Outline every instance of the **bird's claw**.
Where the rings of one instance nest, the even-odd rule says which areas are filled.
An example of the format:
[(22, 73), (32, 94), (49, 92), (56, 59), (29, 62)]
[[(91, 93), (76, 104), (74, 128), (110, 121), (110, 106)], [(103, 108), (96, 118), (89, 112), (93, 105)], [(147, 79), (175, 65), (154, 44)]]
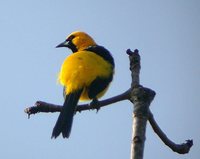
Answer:
[(91, 108), (92, 109), (96, 109), (97, 111), (96, 112), (97, 114), (100, 109), (100, 105), (99, 102), (96, 98), (92, 100), (89, 105)]

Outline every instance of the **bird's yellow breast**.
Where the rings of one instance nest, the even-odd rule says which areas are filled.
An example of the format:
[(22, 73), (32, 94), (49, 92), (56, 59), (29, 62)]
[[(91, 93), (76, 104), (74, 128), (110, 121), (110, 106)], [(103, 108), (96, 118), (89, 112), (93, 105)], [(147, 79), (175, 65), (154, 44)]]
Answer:
[[(80, 98), (80, 99), (85, 100), (89, 99), (87, 95), (87, 87), (98, 77), (106, 78), (113, 74), (112, 65), (106, 61), (101, 57), (94, 53), (89, 51), (80, 51), (75, 53), (68, 56), (64, 61), (61, 68), (59, 75), (59, 81), (62, 85), (66, 87), (66, 94), (68, 94), (75, 91), (79, 89), (83, 89), (84, 90)], [(103, 95), (102, 91), (98, 94)]]

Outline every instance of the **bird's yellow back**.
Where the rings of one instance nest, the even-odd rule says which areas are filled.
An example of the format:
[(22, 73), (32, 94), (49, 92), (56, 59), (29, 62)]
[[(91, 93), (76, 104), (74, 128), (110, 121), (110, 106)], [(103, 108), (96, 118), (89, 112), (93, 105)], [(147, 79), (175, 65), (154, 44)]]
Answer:
[[(59, 79), (60, 83), (66, 87), (66, 94), (73, 92), (78, 89), (84, 88), (84, 90), (80, 98), (82, 100), (88, 100), (89, 98), (87, 94), (87, 89), (89, 86), (97, 77), (106, 78), (112, 75), (113, 73), (112, 68), (113, 70), (112, 65), (107, 62), (101, 57), (89, 51), (79, 51), (79, 52), (72, 54), (67, 57), (62, 65), (61, 70), (59, 74)], [(104, 95), (100, 92), (97, 96), (98, 97)]]

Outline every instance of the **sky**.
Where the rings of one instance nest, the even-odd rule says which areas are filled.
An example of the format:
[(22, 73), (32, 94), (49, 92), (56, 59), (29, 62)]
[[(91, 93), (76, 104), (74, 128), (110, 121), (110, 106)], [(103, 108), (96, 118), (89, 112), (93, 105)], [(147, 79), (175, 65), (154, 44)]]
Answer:
[(78, 30), (84, 31), (91, 35), (99, 45), (105, 46), (113, 55), (116, 65), (114, 79), (107, 93), (102, 99), (108, 98), (121, 93), (130, 88), (131, 78), (129, 67), (129, 60), (125, 50), (129, 48), (133, 50), (137, 48), (141, 56), (141, 68), (140, 81), (142, 85), (156, 91), (156, 96), (150, 107), (157, 122), (170, 139), (177, 143), (181, 143), (188, 139), (194, 139), (194, 144), (189, 154), (180, 155), (167, 148), (153, 131), (148, 122), (147, 126), (144, 158), (153, 159), (157, 158), (168, 159), (197, 159), (200, 155), (200, 128), (199, 124), (200, 118), (199, 94), (200, 86), (200, 66), (199, 62), (200, 56), (199, 52), (200, 48), (200, 1), (196, 0), (170, 0), (166, 1), (160, 0), (145, 1), (127, 0), (108, 0), (95, 1), (91, 0), (79, 1), (70, 1), (36, 0), (32, 1), (22, 0), (8, 0), (0, 2), (0, 51), (1, 55), (0, 62), (1, 77), (0, 82), (1, 109), (0, 116), (0, 158), (9, 159), (15, 158), (28, 159), (61, 158), (88, 159), (108, 159), (112, 158), (119, 159), (130, 158), (130, 151), (133, 105), (128, 101), (123, 101), (101, 109), (98, 113), (90, 111), (75, 114), (71, 135), (69, 139), (63, 139), (61, 136), (55, 140), (50, 137), (59, 113), (37, 114), (28, 119), (24, 112), (25, 108), (33, 105), (38, 100), (59, 104), (63, 104), (62, 87), (57, 82), (57, 77), (62, 61), (72, 52), (64, 48), (60, 49), (54, 48), (72, 32)]

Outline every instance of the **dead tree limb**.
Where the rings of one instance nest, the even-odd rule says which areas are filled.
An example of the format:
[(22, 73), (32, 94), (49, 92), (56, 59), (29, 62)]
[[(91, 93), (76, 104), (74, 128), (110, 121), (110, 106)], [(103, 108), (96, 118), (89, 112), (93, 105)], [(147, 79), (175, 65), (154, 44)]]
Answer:
[[(132, 84), (130, 89), (121, 94), (108, 99), (104, 100), (98, 102), (98, 108), (101, 107), (107, 106), (114, 103), (125, 100), (129, 100), (134, 104), (133, 119), (133, 123), (139, 123), (133, 126), (133, 134), (131, 148), (131, 157), (136, 156), (143, 157), (145, 134), (146, 120), (148, 119), (153, 129), (163, 142), (175, 152), (180, 154), (184, 154), (188, 153), (193, 144), (193, 140), (186, 140), (186, 142), (181, 144), (176, 144), (169, 139), (165, 134), (159, 127), (154, 118), (153, 115), (149, 109), (149, 106), (155, 95), (155, 92), (148, 88), (142, 87), (139, 83), (140, 58), (137, 49), (133, 53), (131, 50), (127, 50), (127, 54), (129, 55), (130, 63), (130, 69), (132, 73)], [(34, 106), (26, 108), (24, 111), (28, 114), (28, 117), (33, 114), (42, 113), (50, 113), (59, 112), (62, 110), (62, 106), (49, 103), (41, 101), (37, 101)], [(77, 110), (79, 112), (87, 110), (91, 110), (96, 109), (96, 105), (86, 104), (81, 104), (83, 105), (78, 105)], [(138, 154), (140, 155), (133, 155)]]
[(138, 53), (138, 49), (133, 52), (131, 50), (127, 50), (127, 54), (129, 55), (130, 65), (131, 74), (132, 78), (131, 91), (131, 99), (130, 99), (134, 105), (133, 108), (133, 112), (132, 133), (131, 152), (131, 159), (143, 159), (144, 146), (145, 140), (146, 124), (148, 119), (149, 109), (150, 104), (154, 97), (156, 93), (152, 90), (148, 88), (146, 88), (140, 85), (139, 77), (140, 73), (140, 67), (141, 69), (140, 62), (140, 56)]

